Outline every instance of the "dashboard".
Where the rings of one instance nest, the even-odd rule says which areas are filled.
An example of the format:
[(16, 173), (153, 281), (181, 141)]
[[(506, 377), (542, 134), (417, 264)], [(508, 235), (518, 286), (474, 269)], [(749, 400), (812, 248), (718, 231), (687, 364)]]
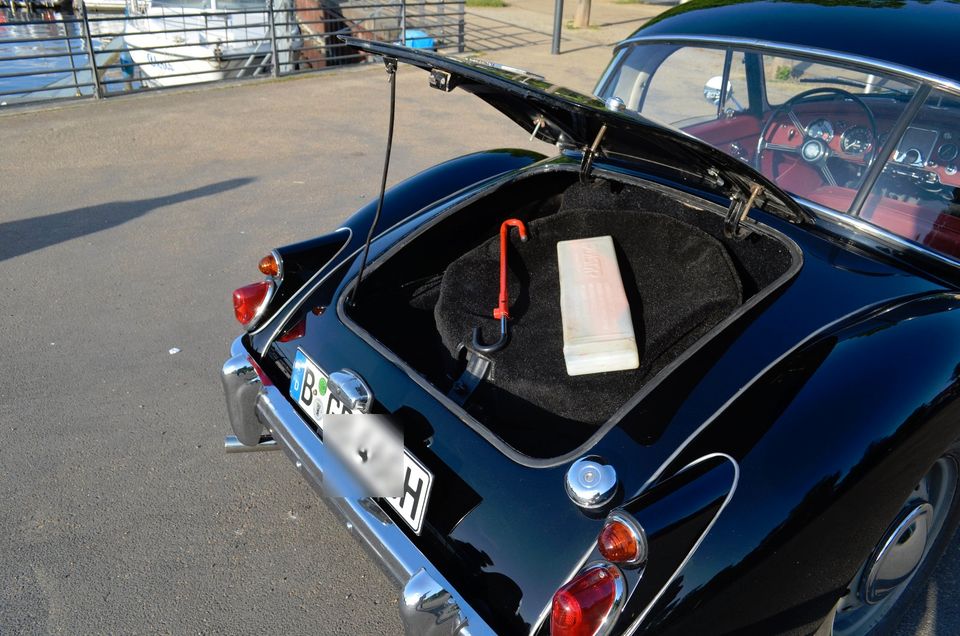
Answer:
[[(901, 138), (891, 156), (888, 168), (896, 174), (907, 176), (927, 187), (945, 186), (960, 187), (960, 122), (954, 122), (952, 130), (950, 124), (925, 123), (921, 125), (910, 126)], [(796, 108), (801, 123), (806, 122), (806, 135), (820, 140), (833, 151), (833, 156), (855, 164), (861, 164), (885, 143), (896, 118), (881, 112), (875, 112), (879, 134), (875, 140), (861, 110), (848, 113), (826, 112), (821, 108)], [(785, 122), (772, 136), (769, 141), (782, 145), (799, 147), (805, 136), (792, 125)]]
[(947, 176), (957, 176), (958, 167), (956, 162), (960, 153), (954, 134), (948, 131), (942, 132), (930, 129), (917, 127), (909, 127), (900, 141), (891, 159), (896, 163), (918, 168), (940, 170)]

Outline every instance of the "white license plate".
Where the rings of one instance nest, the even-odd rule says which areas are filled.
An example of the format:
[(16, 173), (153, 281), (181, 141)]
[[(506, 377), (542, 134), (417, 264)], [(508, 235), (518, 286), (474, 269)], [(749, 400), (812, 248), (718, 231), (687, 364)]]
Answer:
[[(328, 376), (298, 348), (295, 358), (290, 385), (290, 395), (322, 431), (324, 414), (350, 413), (341, 402), (331, 395), (328, 385)], [(398, 497), (385, 498), (385, 500), (411, 528), (418, 536), (421, 531), (432, 485), (433, 477), (428, 469), (406, 449), (404, 449), (404, 479), (403, 494)]]
[(385, 498), (387, 502), (412, 529), (416, 534), (420, 534), (431, 488), (433, 477), (427, 468), (420, 463), (408, 450), (404, 449), (404, 483), (402, 496)]
[(323, 427), (323, 416), (329, 413), (337, 414), (350, 412), (337, 398), (333, 397), (328, 387), (328, 377), (302, 351), (298, 350), (295, 357), (293, 371), (291, 376), (290, 395), (304, 411), (308, 413), (311, 418), (322, 431)]

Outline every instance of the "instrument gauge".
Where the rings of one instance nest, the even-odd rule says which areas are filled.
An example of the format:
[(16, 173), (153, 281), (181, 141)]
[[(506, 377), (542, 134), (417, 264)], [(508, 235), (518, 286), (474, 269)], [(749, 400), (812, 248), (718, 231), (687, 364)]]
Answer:
[(856, 126), (845, 131), (841, 137), (840, 143), (842, 152), (851, 155), (860, 155), (868, 151), (872, 148), (872, 141), (870, 132), (864, 127), (860, 126)]
[(807, 136), (819, 139), (825, 142), (829, 142), (833, 139), (835, 134), (833, 125), (825, 119), (818, 119), (807, 126), (806, 132)]
[(898, 163), (915, 167), (924, 167), (924, 160), (921, 151), (916, 148), (909, 148), (905, 150), (899, 149), (894, 152), (893, 161)]
[(940, 160), (945, 163), (951, 162), (957, 158), (960, 154), (960, 150), (956, 144), (952, 143), (943, 143), (938, 149), (938, 155)]

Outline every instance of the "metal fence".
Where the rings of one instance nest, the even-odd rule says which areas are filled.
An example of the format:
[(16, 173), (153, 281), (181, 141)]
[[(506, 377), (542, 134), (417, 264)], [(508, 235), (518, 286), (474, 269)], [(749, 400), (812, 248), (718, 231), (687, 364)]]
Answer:
[[(31, 13), (5, 12), (6, 20), (0, 20), (0, 107), (32, 102), (84, 98), (103, 98), (124, 93), (205, 82), (297, 74), (372, 61), (370, 57), (342, 44), (340, 34), (441, 51), (465, 51), (465, 16), (463, 0), (169, 0), (127, 0), (123, 15), (97, 14), (80, 6), (75, 14), (59, 14), (49, 10)], [(87, 0), (88, 4), (114, 2), (118, 0)]]

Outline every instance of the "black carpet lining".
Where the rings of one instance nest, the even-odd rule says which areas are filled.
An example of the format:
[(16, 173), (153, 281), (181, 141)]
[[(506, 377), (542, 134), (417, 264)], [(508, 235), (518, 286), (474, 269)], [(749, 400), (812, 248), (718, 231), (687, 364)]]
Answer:
[[(578, 423), (596, 425), (606, 420), (649, 378), (741, 304), (742, 288), (736, 269), (721, 243), (701, 230), (667, 215), (606, 204), (601, 196), (604, 184), (569, 189), (558, 214), (529, 223), (529, 241), (512, 240), (508, 256), (511, 304), (511, 340), (506, 348), (489, 356), (494, 363), (487, 414), (498, 420), (537, 423), (552, 415)], [(640, 356), (639, 369), (568, 377), (564, 362), (556, 245), (558, 241), (612, 235), (630, 307)], [(453, 262), (444, 274), (434, 315), (442, 341), (451, 355), (457, 355), (461, 344), (469, 341), (473, 327), (480, 324), (486, 343), (496, 340), (500, 323), (491, 317), (499, 286), (499, 237), (493, 238)]]
[[(466, 404), (467, 410), (518, 450), (533, 456), (548, 457), (568, 450), (590, 435), (652, 377), (789, 266), (790, 256), (784, 247), (769, 237), (755, 235), (741, 242), (722, 239), (722, 217), (688, 207), (657, 192), (600, 180), (588, 185), (573, 184), (564, 191), (559, 209), (526, 218), (530, 240), (522, 244), (512, 230), (508, 256), (510, 289), (511, 337), (508, 347), (491, 355), (494, 371)], [(359, 322), (445, 392), (463, 369), (463, 344), (469, 342), (473, 328), (480, 325), (485, 343), (498, 339), (499, 322), (492, 317), (499, 290), (499, 236), (489, 230), (486, 240), (415, 280), (388, 282), (389, 263), (378, 273), (376, 310)], [(612, 235), (633, 321), (641, 362), (636, 370), (568, 377), (564, 363), (556, 245), (558, 241)], [(421, 274), (431, 269), (420, 264)]]

